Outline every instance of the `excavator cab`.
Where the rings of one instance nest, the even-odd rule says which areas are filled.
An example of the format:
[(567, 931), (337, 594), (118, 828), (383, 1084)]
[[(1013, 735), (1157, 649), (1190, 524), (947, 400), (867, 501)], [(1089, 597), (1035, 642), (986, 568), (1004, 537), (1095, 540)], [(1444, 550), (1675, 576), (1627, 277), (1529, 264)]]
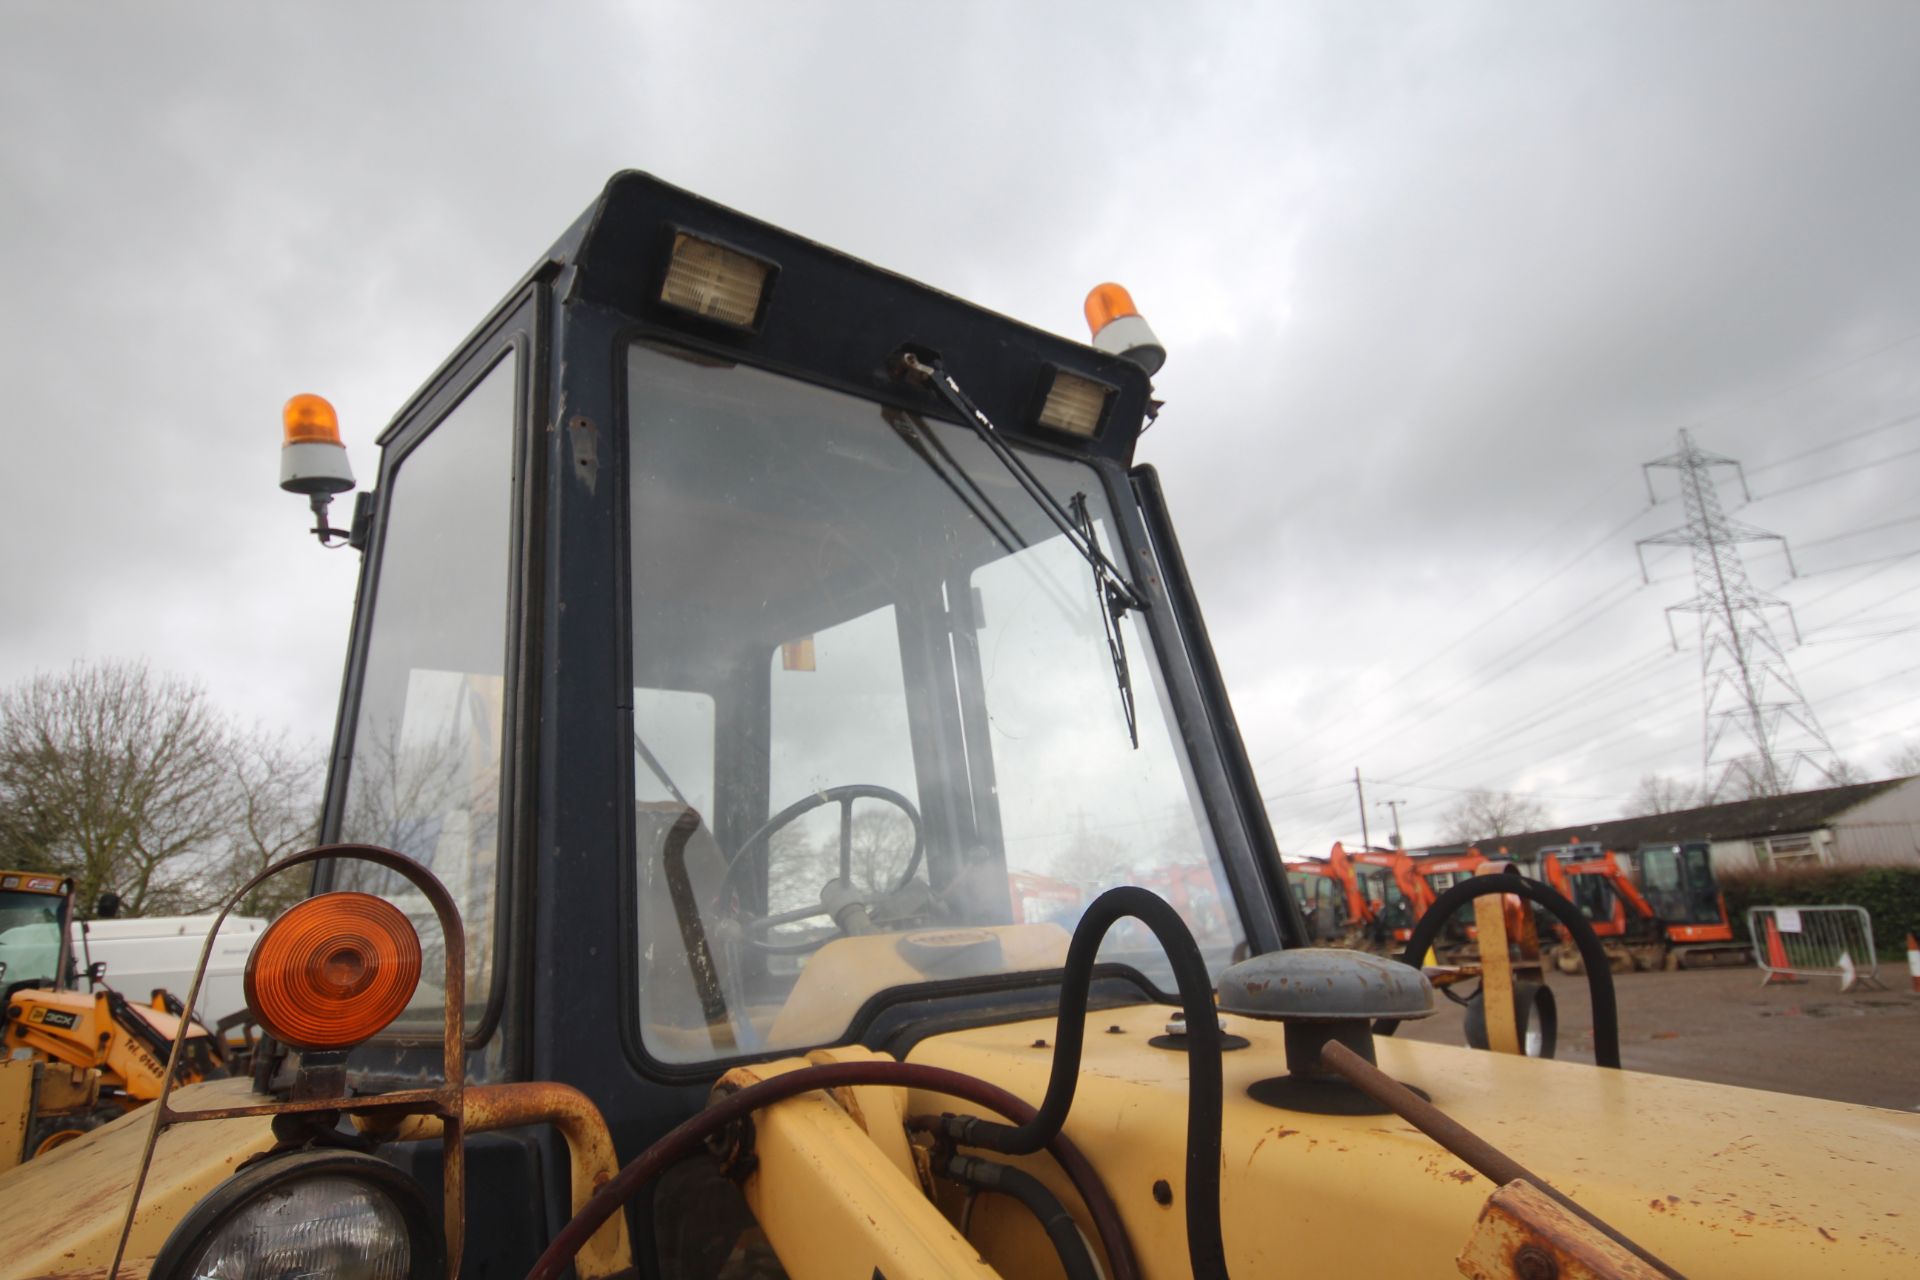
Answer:
[(1680, 936), (1677, 930), (1723, 926), (1728, 923), (1724, 903), (1711, 867), (1710, 846), (1702, 841), (1679, 844), (1641, 846), (1636, 856), (1641, 890), (1658, 917), (1665, 922), (1678, 941), (1694, 940)]

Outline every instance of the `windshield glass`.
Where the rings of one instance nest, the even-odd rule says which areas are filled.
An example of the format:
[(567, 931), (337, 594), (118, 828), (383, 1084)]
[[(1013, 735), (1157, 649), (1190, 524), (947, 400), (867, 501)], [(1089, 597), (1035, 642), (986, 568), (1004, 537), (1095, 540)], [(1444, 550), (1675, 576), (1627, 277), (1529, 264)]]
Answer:
[(8, 986), (21, 982), (56, 981), (60, 950), (60, 897), (45, 894), (24, 892), (0, 892), (0, 963), (5, 966), (0, 982)]
[[(635, 820), (642, 1033), (651, 1056), (680, 1063), (838, 1039), (863, 1004), (889, 987), (1060, 965), (1071, 929), (1094, 895), (1117, 884), (1145, 885), (1179, 909), (1217, 970), (1245, 934), (1167, 706), (1155, 654), (1137, 611), (1121, 622), (1139, 715), (1139, 749), (1131, 744), (1090, 567), (972, 433), (785, 378), (641, 343), (629, 355)], [(1082, 494), (1105, 553), (1122, 563), (1107, 495), (1090, 465), (1033, 453), (1027, 462), (1063, 504)], [(1173, 984), (1150, 934), (1123, 925), (1110, 933), (1102, 958), (1133, 965), (1166, 990)]]

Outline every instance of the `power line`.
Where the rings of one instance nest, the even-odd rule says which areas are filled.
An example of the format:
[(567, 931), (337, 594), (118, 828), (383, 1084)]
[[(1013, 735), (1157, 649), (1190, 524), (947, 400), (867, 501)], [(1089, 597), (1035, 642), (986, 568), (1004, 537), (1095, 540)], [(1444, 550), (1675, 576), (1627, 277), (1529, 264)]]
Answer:
[[(1652, 695), (1635, 694), (1575, 719), (1556, 710), (1549, 710), (1512, 733), (1491, 749), (1478, 744), (1429, 759), (1411, 775), (1418, 779), (1430, 779), (1441, 773), (1465, 767), (1474, 768), (1484, 778), (1503, 775), (1507, 769), (1501, 762), (1520, 755), (1534, 762), (1559, 758), (1558, 744), (1574, 741), (1582, 751), (1609, 744), (1611, 738), (1641, 731), (1631, 717), (1650, 701), (1668, 699), (1681, 691), (1664, 690)], [(1650, 677), (1674, 674), (1675, 669), (1656, 667), (1634, 673), (1616, 683), (1609, 693), (1619, 695)]]
[(1910, 524), (1920, 522), (1920, 514), (1915, 514), (1843, 532), (1800, 544), (1803, 549), (1827, 544)]
[(1872, 427), (1844, 436), (1836, 438), (1797, 453), (1751, 468), (1751, 474), (1758, 474), (1784, 466), (1877, 434), (1920, 420), (1920, 410), (1901, 415)]
[(1893, 340), (1882, 346), (1789, 382), (1764, 391), (1726, 408), (1692, 421), (1691, 426), (1697, 426), (1714, 421), (1752, 405), (1811, 384), (1833, 374), (1858, 365), (1920, 338), (1920, 330)]
[(1752, 504), (1811, 487), (1920, 454), (1920, 445), (1900, 452), (1864, 462), (1824, 475), (1759, 494), (1751, 499)]
[[(1471, 639), (1485, 633), (1485, 629), (1516, 608), (1537, 598), (1539, 592), (1594, 552), (1605, 546), (1646, 514), (1644, 509), (1636, 512), (1625, 521), (1611, 529), (1563, 563), (1544, 578), (1468, 628), (1449, 642), (1352, 707), (1344, 708), (1342, 714), (1350, 716), (1359, 713), (1414, 676), (1449, 654)], [(1256, 766), (1267, 763), (1288, 752), (1310, 745), (1319, 746), (1310, 737), (1278, 749), (1255, 762)], [(1329, 749), (1350, 752), (1349, 744), (1362, 734)]]

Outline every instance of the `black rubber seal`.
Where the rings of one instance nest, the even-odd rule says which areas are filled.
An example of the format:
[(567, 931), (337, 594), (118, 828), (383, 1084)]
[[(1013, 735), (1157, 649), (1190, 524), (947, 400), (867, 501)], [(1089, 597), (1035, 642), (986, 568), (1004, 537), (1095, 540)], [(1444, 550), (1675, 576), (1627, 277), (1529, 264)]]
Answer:
[[(1593, 928), (1573, 903), (1547, 886), (1513, 873), (1468, 878), (1442, 893), (1415, 926), (1400, 961), (1417, 969), (1443, 927), (1456, 911), (1478, 897), (1494, 894), (1512, 894), (1535, 901), (1548, 908), (1567, 929), (1584, 961), (1592, 1005), (1596, 1065), (1616, 1069), (1621, 1068), (1617, 1000), (1604, 948)], [(1399, 1020), (1382, 1019), (1373, 1024), (1374, 1035), (1391, 1037), (1398, 1028)]]

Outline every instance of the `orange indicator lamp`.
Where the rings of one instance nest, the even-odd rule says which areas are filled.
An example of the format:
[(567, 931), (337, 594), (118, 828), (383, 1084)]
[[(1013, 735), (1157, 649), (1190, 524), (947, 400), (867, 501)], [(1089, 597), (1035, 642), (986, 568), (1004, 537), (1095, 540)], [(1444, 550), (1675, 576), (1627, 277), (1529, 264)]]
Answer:
[(408, 918), (388, 901), (363, 893), (336, 892), (303, 901), (285, 913), (263, 933), (247, 962), (243, 983), (247, 1004), (265, 1030), (290, 1047), (314, 1051), (348, 1049), (379, 1033), (407, 1007), (421, 976), (422, 954), (419, 938)]

